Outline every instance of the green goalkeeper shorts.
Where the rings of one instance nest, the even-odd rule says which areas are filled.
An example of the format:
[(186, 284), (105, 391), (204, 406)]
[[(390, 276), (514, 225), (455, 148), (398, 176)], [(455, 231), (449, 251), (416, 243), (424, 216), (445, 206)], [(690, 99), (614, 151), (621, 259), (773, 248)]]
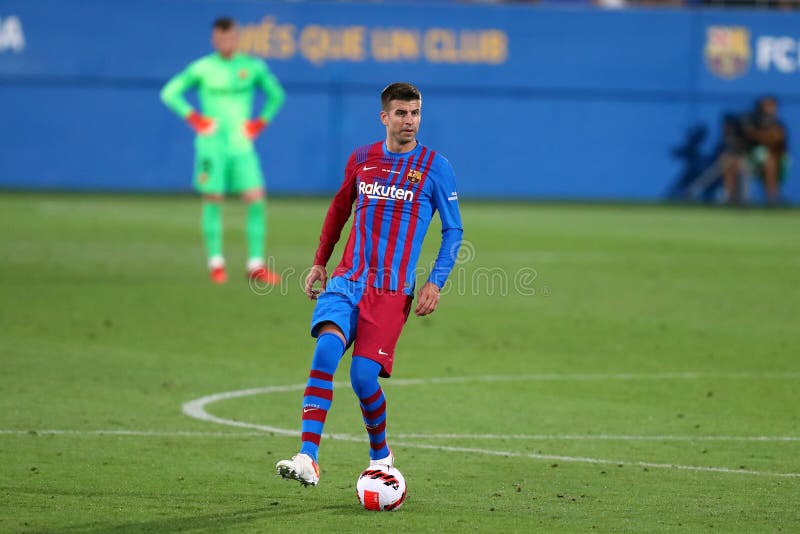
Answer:
[(194, 178), (195, 189), (202, 194), (237, 194), (264, 186), (264, 180), (258, 155), (255, 150), (241, 153), (232, 154), (227, 151), (218, 149), (202, 149), (198, 147), (196, 151)]

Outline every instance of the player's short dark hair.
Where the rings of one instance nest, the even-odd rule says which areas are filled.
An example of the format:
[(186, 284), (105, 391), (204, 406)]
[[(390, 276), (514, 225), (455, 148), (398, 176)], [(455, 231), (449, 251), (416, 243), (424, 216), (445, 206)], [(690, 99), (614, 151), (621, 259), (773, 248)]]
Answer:
[(772, 104), (778, 105), (779, 103), (778, 99), (775, 95), (769, 94), (766, 95), (763, 95), (759, 100), (760, 105), (764, 106), (763, 105), (769, 102), (774, 103)]
[(236, 21), (230, 17), (224, 16), (218, 18), (213, 22), (212, 27), (213, 30), (227, 31), (231, 29), (236, 26)]
[(389, 107), (389, 102), (393, 100), (409, 101), (420, 100), (422, 99), (419, 89), (412, 84), (407, 82), (395, 82), (385, 87), (381, 93), (381, 99), (382, 109), (386, 111)]

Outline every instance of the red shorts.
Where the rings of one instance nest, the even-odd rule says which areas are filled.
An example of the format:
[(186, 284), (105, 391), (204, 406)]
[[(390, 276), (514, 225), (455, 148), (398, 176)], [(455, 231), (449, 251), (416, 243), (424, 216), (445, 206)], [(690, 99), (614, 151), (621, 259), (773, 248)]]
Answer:
[(387, 377), (391, 375), (396, 344), (410, 312), (413, 297), (405, 294), (401, 291), (390, 291), (373, 287), (341, 277), (333, 277), (328, 282), (326, 290), (320, 295), (314, 310), (311, 323), (311, 335), (317, 337), (320, 326), (326, 323), (336, 324), (346, 337), (348, 346), (354, 344), (354, 355), (365, 357), (382, 365), (381, 376)]
[(367, 287), (358, 305), (358, 315), (353, 354), (374, 360), (382, 366), (381, 376), (387, 377), (391, 375), (393, 366), (395, 348), (400, 335), (409, 315), (413, 298), (400, 291), (389, 291), (368, 286)]

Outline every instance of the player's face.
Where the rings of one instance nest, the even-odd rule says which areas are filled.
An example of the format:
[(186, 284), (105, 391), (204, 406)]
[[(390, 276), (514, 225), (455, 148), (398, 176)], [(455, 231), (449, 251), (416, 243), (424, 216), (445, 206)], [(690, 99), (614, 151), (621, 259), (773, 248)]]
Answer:
[(762, 103), (762, 109), (765, 114), (773, 116), (776, 116), (778, 112), (777, 102), (771, 99), (765, 99)]
[(212, 44), (215, 50), (222, 56), (227, 58), (231, 57), (237, 48), (239, 36), (237, 27), (235, 26), (227, 30), (214, 29), (212, 32)]
[(382, 110), (380, 115), (381, 121), (386, 127), (387, 133), (387, 142), (393, 151), (401, 151), (415, 146), (416, 136), (420, 125), (421, 115), (421, 100), (408, 101), (398, 100), (390, 100), (388, 110)]

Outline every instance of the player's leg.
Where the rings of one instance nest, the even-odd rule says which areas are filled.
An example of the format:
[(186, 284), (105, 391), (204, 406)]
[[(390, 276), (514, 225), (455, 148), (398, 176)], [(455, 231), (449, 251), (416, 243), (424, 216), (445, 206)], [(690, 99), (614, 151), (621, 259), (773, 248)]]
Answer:
[(202, 232), (208, 259), (208, 265), (211, 281), (218, 283), (223, 283), (227, 281), (227, 275), (225, 269), (225, 263), (222, 246), (223, 238), (222, 211), (223, 195), (203, 195), (202, 216)]
[(763, 175), (767, 204), (774, 204), (778, 202), (779, 198), (780, 155), (773, 150), (765, 149), (765, 153), (763, 165)]
[(247, 266), (249, 271), (256, 268), (264, 266), (265, 262), (264, 256), (264, 252), (266, 233), (266, 210), (264, 190), (261, 187), (247, 190), (242, 193), (242, 199), (246, 206), (246, 222), (245, 226), (247, 243), (248, 257)]
[(236, 156), (232, 161), (231, 187), (234, 192), (241, 194), (242, 199), (246, 205), (246, 215), (245, 232), (248, 257), (246, 266), (248, 275), (251, 279), (269, 284), (280, 284), (280, 275), (268, 269), (265, 260), (265, 246), (267, 231), (267, 220), (266, 199), (263, 176), (258, 155), (254, 150)]
[(247, 269), (248, 277), (252, 280), (273, 285), (279, 284), (281, 280), (280, 274), (270, 269), (265, 262), (264, 252), (266, 233), (266, 201), (263, 189), (259, 188), (246, 191), (242, 194), (242, 198), (246, 205), (246, 222), (245, 229), (248, 252)]
[(202, 195), (202, 207), (201, 226), (203, 239), (207, 256), (210, 275), (213, 282), (222, 283), (226, 281), (225, 262), (223, 252), (223, 235), (222, 208), (225, 189), (224, 160), (220, 152), (212, 147), (204, 146), (198, 143), (196, 151), (194, 178), (195, 189)]
[(370, 457), (371, 463), (381, 463), (389, 466), (393, 465), (393, 459), (386, 440), (386, 399), (378, 379), (382, 366), (376, 361), (361, 356), (353, 355), (350, 371), (351, 384), (359, 402), (370, 443)]
[(375, 288), (368, 288), (360, 302), (357, 326), (358, 337), (355, 342), (351, 367), (351, 384), (359, 402), (370, 443), (370, 465), (393, 465), (394, 458), (387, 443), (386, 433), (387, 417), (385, 396), (378, 380), (378, 376), (389, 377), (392, 371), (395, 347), (410, 311), (412, 298), (400, 292), (383, 291)]
[(317, 463), (320, 443), (327, 415), (331, 407), (333, 398), (333, 377), (344, 352), (353, 336), (357, 318), (357, 294), (352, 293), (352, 283), (341, 278), (334, 278), (329, 280), (327, 289), (318, 299), (312, 319), (312, 336), (316, 337), (317, 341), (303, 398), (301, 421), (301, 445), (299, 453), (291, 459), (278, 462), (275, 469), (282, 477), (297, 480), (306, 485), (316, 485), (319, 479), (319, 471)]
[(301, 425), (301, 445), (300, 452), (308, 455), (316, 461), (318, 457), (320, 440), (322, 435), (325, 422), (333, 400), (333, 378), (347, 345), (344, 335), (339, 327), (332, 323), (324, 323), (320, 328), (303, 399)]
[(276, 468), (278, 474), (285, 478), (297, 480), (305, 485), (316, 485), (319, 480), (318, 454), (320, 442), (326, 418), (333, 402), (333, 377), (346, 347), (346, 341), (339, 327), (332, 323), (325, 323), (320, 329), (308, 379), (304, 393), (301, 423), (301, 447), (299, 453), (290, 460), (284, 460), (277, 463)]
[(736, 154), (730, 153), (723, 155), (722, 163), (723, 183), (726, 195), (726, 202), (730, 204), (738, 204), (740, 201), (740, 190), (741, 158)]

